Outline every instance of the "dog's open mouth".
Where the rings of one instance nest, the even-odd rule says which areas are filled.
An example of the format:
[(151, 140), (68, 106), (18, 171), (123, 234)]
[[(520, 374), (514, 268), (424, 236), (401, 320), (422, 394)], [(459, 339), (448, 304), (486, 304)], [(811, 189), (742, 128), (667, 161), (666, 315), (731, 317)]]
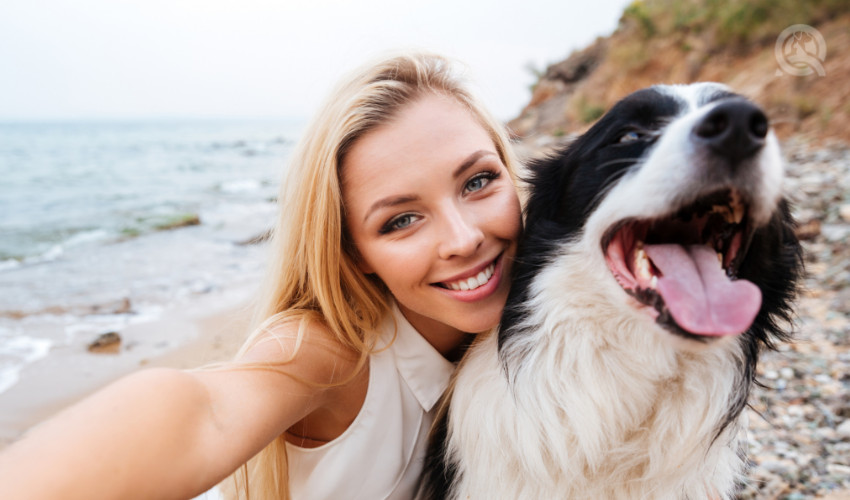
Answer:
[(761, 307), (761, 293), (758, 287), (749, 281), (736, 279), (736, 274), (749, 242), (746, 206), (739, 192), (733, 189), (725, 189), (704, 197), (665, 218), (649, 220), (627, 219), (617, 224), (607, 232), (602, 242), (608, 266), (623, 289), (643, 304), (653, 307), (658, 314), (657, 322), (672, 331), (690, 338), (703, 339), (707, 336), (736, 335), (748, 330)]

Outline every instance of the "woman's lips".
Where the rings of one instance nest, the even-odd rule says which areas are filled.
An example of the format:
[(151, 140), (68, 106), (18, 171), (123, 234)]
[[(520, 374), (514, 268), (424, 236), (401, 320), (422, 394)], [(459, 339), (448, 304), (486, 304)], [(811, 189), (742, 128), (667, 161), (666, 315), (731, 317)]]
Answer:
[(446, 282), (440, 283), (444, 287), (456, 291), (464, 291), (473, 290), (488, 283), (495, 271), (495, 261), (493, 261), (483, 270), (476, 275), (471, 277), (450, 282)]
[(496, 259), (488, 264), (475, 275), (466, 278), (434, 284), (440, 290), (456, 299), (466, 302), (473, 302), (487, 297), (497, 290), (502, 276), (502, 253)]

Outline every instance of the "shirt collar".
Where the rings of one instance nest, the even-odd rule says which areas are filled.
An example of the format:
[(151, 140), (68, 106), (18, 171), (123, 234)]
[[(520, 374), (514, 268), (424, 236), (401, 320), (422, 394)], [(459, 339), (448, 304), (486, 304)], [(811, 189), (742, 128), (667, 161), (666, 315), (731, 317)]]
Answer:
[(455, 365), (446, 359), (410, 324), (395, 304), (392, 305), (392, 315), (387, 318), (389, 324), (385, 331), (391, 337), (396, 326), (397, 332), (392, 348), (395, 354), (397, 369), (407, 385), (414, 395), (421, 406), (426, 412), (432, 409), (448, 386)]

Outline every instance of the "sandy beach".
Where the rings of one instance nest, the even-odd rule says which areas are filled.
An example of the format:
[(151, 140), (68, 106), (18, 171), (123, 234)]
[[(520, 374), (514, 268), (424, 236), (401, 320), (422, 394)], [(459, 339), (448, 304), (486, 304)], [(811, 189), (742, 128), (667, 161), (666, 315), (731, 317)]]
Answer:
[[(26, 430), (101, 387), (122, 376), (147, 367), (168, 367), (187, 369), (230, 359), (246, 337), (250, 315), (250, 301), (254, 291), (250, 286), (205, 295), (173, 309), (165, 310), (158, 319), (132, 324), (119, 332), (121, 343), (116, 353), (93, 353), (88, 350), (89, 339), (83, 339), (70, 345), (52, 349), (48, 356), (22, 370), (19, 381), (12, 387), (0, 395), (0, 449), (19, 438)], [(44, 321), (34, 329), (58, 328), (54, 323)]]

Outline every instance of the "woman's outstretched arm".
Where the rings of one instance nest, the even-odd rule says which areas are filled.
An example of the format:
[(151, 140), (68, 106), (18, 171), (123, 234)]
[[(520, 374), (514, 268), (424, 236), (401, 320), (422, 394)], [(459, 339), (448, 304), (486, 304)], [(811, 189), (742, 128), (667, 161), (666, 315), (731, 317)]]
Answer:
[(148, 369), (128, 376), (110, 385), (31, 430), (24, 438), (0, 453), (0, 498), (29, 499), (158, 498), (190, 498), (212, 487), (291, 426), (328, 402), (331, 391), (315, 385), (331, 383), (340, 375), (340, 366), (354, 366), (349, 355), (331, 341), (305, 342), (295, 359), (283, 367), (295, 377), (273, 370), (246, 368), (244, 363), (275, 363), (288, 358), (296, 341), (284, 333), (277, 341), (260, 342), (240, 363), (218, 370), (188, 372), (171, 369)]

